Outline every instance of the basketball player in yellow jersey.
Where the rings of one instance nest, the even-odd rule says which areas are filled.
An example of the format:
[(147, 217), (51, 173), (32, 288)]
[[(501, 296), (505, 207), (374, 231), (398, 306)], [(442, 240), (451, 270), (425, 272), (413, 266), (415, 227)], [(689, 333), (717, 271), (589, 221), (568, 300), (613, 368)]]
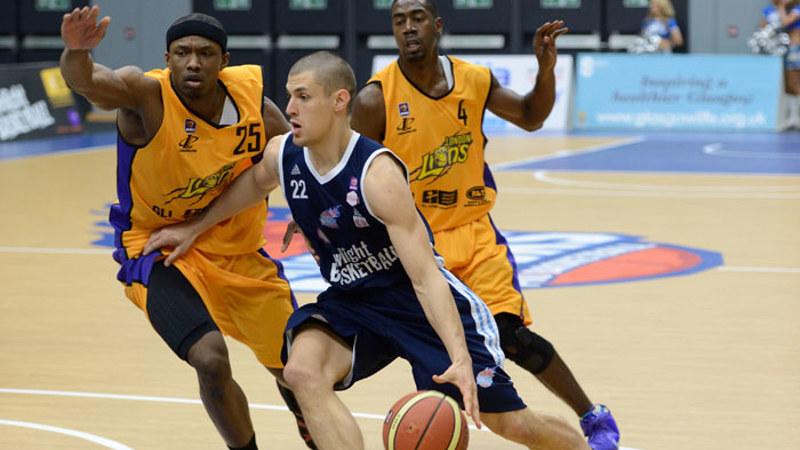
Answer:
[[(221, 22), (204, 14), (193, 14), (177, 19), (166, 32), (166, 69), (146, 72), (132, 65), (115, 70), (93, 62), (89, 51), (102, 41), (111, 18), (98, 20), (99, 8), (77, 8), (63, 17), (61, 33), (66, 46), (61, 58), (61, 71), (68, 85), (100, 109), (118, 109), (118, 202), (111, 207), (110, 221), (115, 229), (115, 260), (121, 265), (117, 277), (124, 285), (126, 294), (143, 312), (170, 349), (196, 370), (201, 398), (209, 416), (229, 448), (257, 449), (246, 396), (233, 378), (223, 333), (248, 345), (261, 363), (279, 379), (283, 368), (280, 358), (283, 330), (297, 304), (279, 265), (262, 250), (267, 207), (266, 200), (209, 230), (194, 249), (168, 267), (162, 262), (172, 249), (166, 248), (145, 256), (141, 252), (151, 233), (161, 227), (187, 220), (205, 209), (234, 179), (260, 159), (268, 138), (290, 131), (289, 125), (275, 104), (264, 96), (260, 66), (228, 67), (227, 36)], [(314, 449), (291, 391), (278, 384), (280, 392), (295, 414), (308, 447)]]
[(395, 0), (391, 7), (393, 30), (399, 53), (399, 59), (376, 74), (356, 97), (352, 120), (353, 129), (393, 150), (409, 166), (411, 186), (417, 207), (428, 221), (434, 234), (436, 250), (443, 256), (447, 267), (487, 303), (495, 317), (500, 331), (501, 345), (507, 357), (530, 372), (571, 407), (581, 419), (581, 426), (593, 449), (614, 449), (618, 447), (619, 431), (606, 406), (592, 404), (550, 342), (527, 328), (530, 316), (517, 279), (516, 264), (506, 242), (490, 218), (489, 212), (495, 201), (496, 188), (483, 154), (486, 140), (481, 126), (486, 109), (530, 132), (540, 128), (552, 109), (555, 99), (555, 79), (553, 71), (557, 56), (555, 39), (567, 31), (562, 20), (544, 24), (535, 33), (533, 49), (538, 61), (539, 70), (534, 88), (524, 96), (500, 85), (487, 68), (438, 54), (438, 39), (444, 27), (435, 0)]

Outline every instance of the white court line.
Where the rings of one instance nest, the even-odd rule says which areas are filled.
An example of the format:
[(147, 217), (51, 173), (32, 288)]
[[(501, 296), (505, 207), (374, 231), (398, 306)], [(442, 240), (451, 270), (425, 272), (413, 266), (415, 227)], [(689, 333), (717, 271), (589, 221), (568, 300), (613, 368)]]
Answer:
[(557, 189), (535, 188), (510, 188), (505, 187), (501, 188), (502, 193), (521, 194), (543, 194), (577, 196), (603, 196), (626, 197), (655, 197), (678, 198), (706, 198), (729, 199), (793, 199), (800, 198), (800, 192), (796, 193), (761, 193), (755, 192), (751, 193), (743, 192), (739, 193), (733, 192), (708, 193), (704, 192), (693, 193), (691, 192), (669, 192), (647, 191), (603, 190), (575, 189)]
[(0, 253), (17, 253), (40, 254), (85, 254), (110, 256), (114, 250), (110, 248), (104, 249), (92, 249), (70, 248), (57, 248), (35, 247), (24, 247), (4, 246), (0, 246)]
[(79, 438), (98, 444), (105, 447), (117, 450), (133, 450), (132, 448), (118, 442), (99, 436), (79, 431), (64, 428), (41, 424), (34, 423), (0, 419), (0, 425), (6, 425), (45, 431), (57, 433)]
[(723, 144), (721, 143), (713, 143), (703, 147), (703, 153), (715, 156), (746, 158), (775, 159), (800, 159), (800, 153), (789, 154), (783, 153), (769, 153), (754, 151), (746, 151), (722, 150)]
[(759, 191), (800, 193), (800, 185), (794, 186), (743, 186), (739, 185), (733, 186), (680, 186), (637, 184), (617, 183), (584, 181), (553, 177), (547, 170), (538, 170), (533, 173), (533, 177), (538, 180), (547, 183), (569, 186), (592, 188), (609, 188), (654, 191), (707, 192), (724, 192)]
[[(75, 397), (116, 399), (127, 400), (172, 403), (201, 404), (200, 399), (186, 399), (165, 397), (126, 395), (84, 392), (22, 389), (0, 388), (0, 393), (13, 394), (45, 395)], [(289, 411), (286, 406), (258, 404), (249, 403), (249, 408), (258, 409)], [(384, 421), (385, 415), (352, 412), (352, 416), (359, 418), (373, 419)], [(634, 448), (626, 447), (620, 447), (620, 450), (640, 450)], [(490, 431), (487, 426), (480, 431)], [(470, 425), (471, 429), (476, 430), (475, 425)], [(120, 450), (128, 449), (128, 447), (119, 447)]]
[(583, 181), (552, 176), (548, 170), (537, 170), (533, 172), (533, 177), (540, 182), (570, 187), (585, 188), (586, 190), (527, 188), (502, 188), (502, 192), (508, 192), (522, 194), (590, 195), (599, 196), (657, 197), (702, 198), (733, 198), (784, 199), (800, 198), (800, 185), (796, 186), (674, 186)]
[(491, 165), (491, 170), (503, 170), (511, 166), (562, 158), (601, 151), (636, 143), (642, 142), (646, 139), (643, 137), (635, 137), (611, 143), (598, 145), (576, 150), (561, 150), (557, 151), (553, 154), (527, 158), (520, 160)]
[(725, 266), (721, 266), (717, 268), (718, 270), (740, 272), (746, 272), (769, 273), (800, 273), (800, 268), (793, 268), (771, 267), (747, 267)]

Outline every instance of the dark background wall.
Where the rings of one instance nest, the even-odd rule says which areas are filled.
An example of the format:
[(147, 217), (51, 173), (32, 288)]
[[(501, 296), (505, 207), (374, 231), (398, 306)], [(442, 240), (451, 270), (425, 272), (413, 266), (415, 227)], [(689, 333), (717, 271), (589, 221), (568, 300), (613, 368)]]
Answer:
[[(104, 42), (92, 53), (97, 61), (114, 68), (126, 65), (137, 65), (146, 69), (164, 66), (164, 33), (175, 18), (193, 11), (204, 12), (218, 17), (228, 30), (232, 64), (253, 63), (264, 66), (267, 91), (282, 106), (285, 74), (296, 59), (313, 50), (328, 49), (340, 52), (354, 67), (359, 83), (363, 84), (370, 75), (372, 57), (377, 54), (395, 54), (394, 42), (391, 36), (390, 0), (3, 0), (4, 14), (0, 15), (0, 63), (39, 61), (57, 61), (63, 45), (59, 37), (61, 18), (65, 12), (87, 4), (99, 4), (102, 16), (111, 15), (112, 22)], [(625, 51), (608, 45), (614, 35), (636, 35), (647, 12), (647, 0), (438, 0), (445, 25), (445, 36), (440, 44), (447, 53), (529, 53), (536, 28), (546, 21), (559, 18), (566, 21), (571, 31), (558, 41), (561, 53), (588, 51)], [(746, 41), (759, 24), (761, 8), (769, 2), (748, 0), (673, 0), (678, 23), (688, 43), (677, 52), (710, 53), (748, 53)]]

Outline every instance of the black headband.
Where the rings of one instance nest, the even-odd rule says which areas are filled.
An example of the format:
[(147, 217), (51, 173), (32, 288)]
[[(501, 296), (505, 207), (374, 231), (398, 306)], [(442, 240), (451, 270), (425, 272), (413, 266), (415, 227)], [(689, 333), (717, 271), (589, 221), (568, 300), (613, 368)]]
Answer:
[(173, 23), (168, 30), (166, 36), (167, 51), (169, 51), (170, 44), (175, 40), (186, 36), (195, 35), (204, 37), (217, 43), (222, 49), (222, 53), (227, 53), (227, 34), (219, 21), (210, 16), (198, 13), (194, 13), (180, 18)]

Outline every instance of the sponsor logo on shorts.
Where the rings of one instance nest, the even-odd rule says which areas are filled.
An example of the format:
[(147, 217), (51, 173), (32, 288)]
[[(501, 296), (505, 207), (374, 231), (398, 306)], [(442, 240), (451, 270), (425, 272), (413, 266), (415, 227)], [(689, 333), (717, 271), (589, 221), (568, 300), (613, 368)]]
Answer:
[(488, 367), (478, 373), (476, 377), (476, 381), (477, 385), (484, 388), (488, 388), (492, 386), (493, 382), (494, 375), (497, 369)]

